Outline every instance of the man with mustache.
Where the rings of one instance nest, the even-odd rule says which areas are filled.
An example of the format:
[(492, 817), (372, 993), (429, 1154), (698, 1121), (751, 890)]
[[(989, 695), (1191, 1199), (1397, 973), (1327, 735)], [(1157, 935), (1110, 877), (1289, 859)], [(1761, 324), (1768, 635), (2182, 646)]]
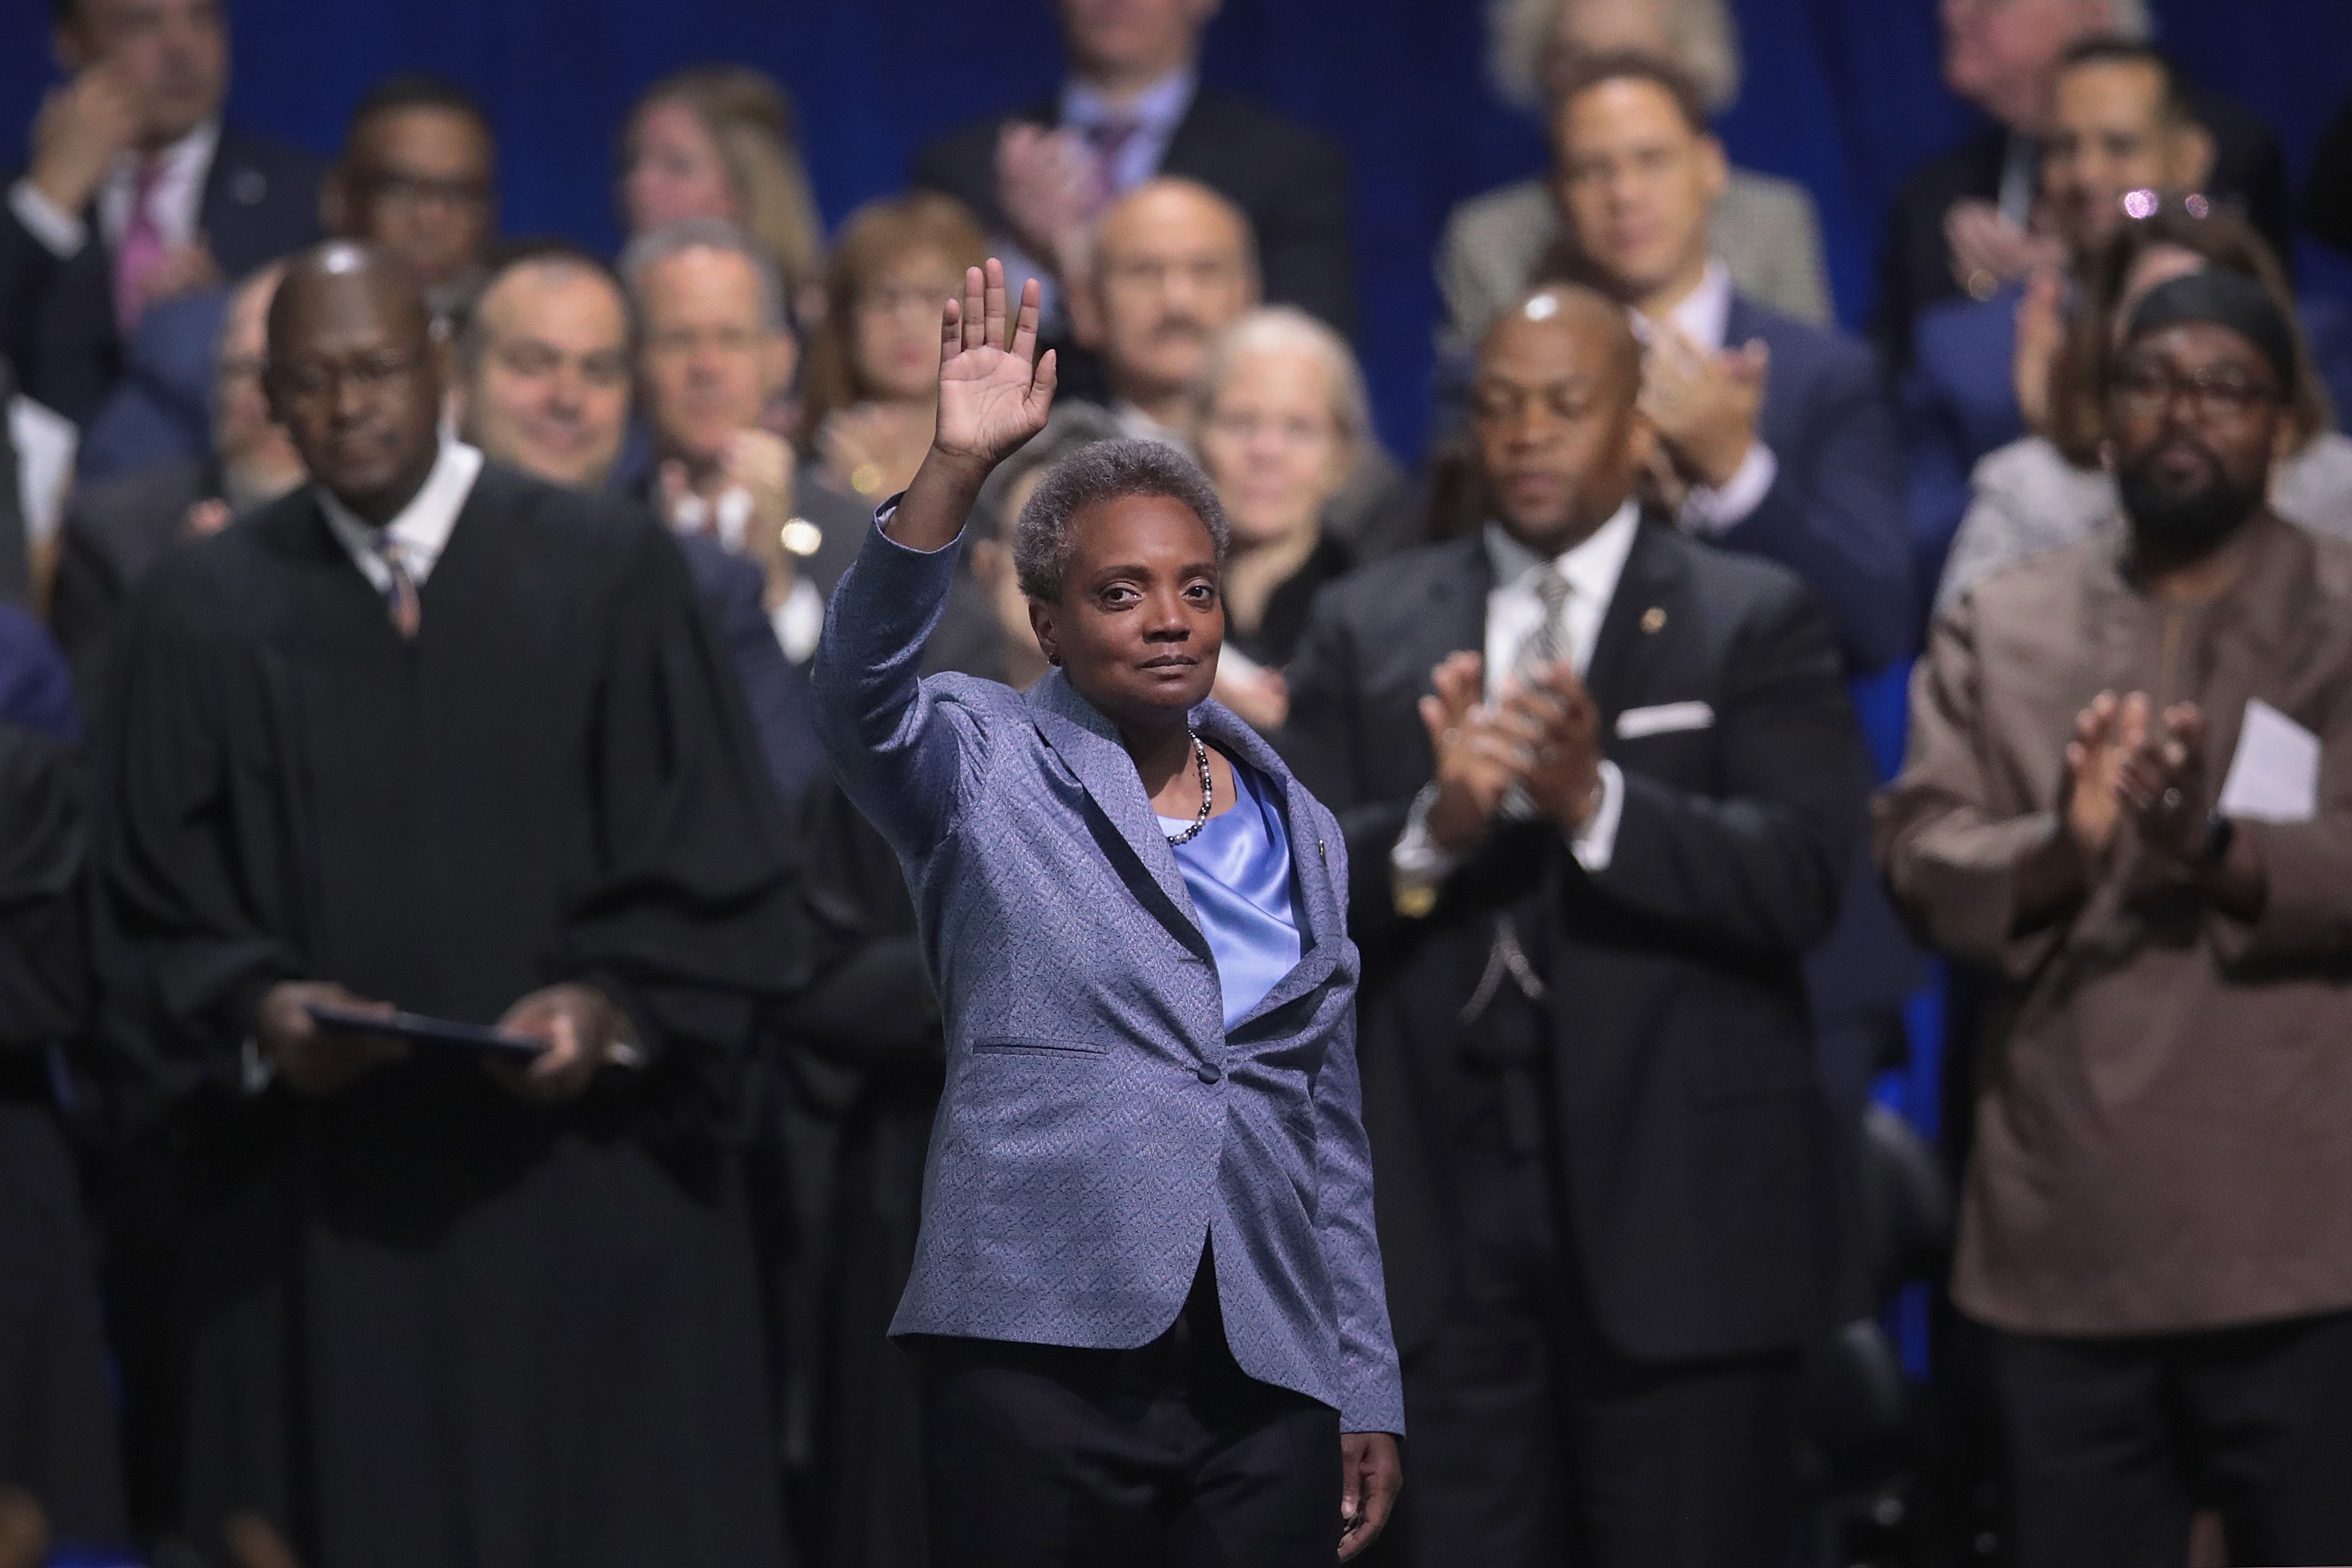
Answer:
[(2096, 537), (1984, 578), (1941, 620), (1914, 687), (1910, 759), (1876, 804), (1875, 848), (1895, 894), (1935, 945), (1981, 972), (2006, 1037), (1984, 1042), (1952, 1297), (1988, 1332), (2023, 1565), (2119, 1563), (2184, 1556), (2192, 1510), (2219, 1506), (2232, 1562), (2322, 1562), (2352, 1552), (2352, 1209), (2341, 1201), (2352, 1180), (2351, 999), (2342, 983), (2352, 923), (2352, 548), (2286, 524), (2264, 502), (2272, 469), (2291, 445), (2296, 361), (2285, 316), (2254, 280), (2217, 268), (2159, 286), (2133, 312), (2104, 415), (2124, 515)]
[(1201, 183), (1168, 176), (1141, 185), (1107, 208), (1097, 231), (1087, 305), (1076, 311), (1079, 339), (1104, 354), (1113, 411), (1127, 434), (1187, 448), (1192, 392), (1214, 337), (1259, 302), (1259, 262), (1250, 223), (1240, 208)]

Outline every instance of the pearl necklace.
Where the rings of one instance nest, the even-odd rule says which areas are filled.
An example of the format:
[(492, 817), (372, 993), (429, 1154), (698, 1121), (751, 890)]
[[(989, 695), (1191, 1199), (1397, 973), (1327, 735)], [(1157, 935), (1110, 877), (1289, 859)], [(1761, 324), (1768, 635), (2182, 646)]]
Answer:
[(1207, 748), (1199, 736), (1189, 729), (1187, 732), (1194, 750), (1202, 784), (1202, 801), (1199, 816), (1193, 824), (1180, 834), (1167, 837), (1167, 841), (1171, 847), (1190, 842), (1202, 831), (1210, 818), (1213, 804), (1213, 785)]

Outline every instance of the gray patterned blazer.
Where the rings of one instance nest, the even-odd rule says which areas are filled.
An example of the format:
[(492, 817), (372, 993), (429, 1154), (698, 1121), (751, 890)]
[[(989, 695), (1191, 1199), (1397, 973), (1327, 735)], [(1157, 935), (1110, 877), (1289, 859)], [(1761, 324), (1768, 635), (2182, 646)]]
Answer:
[(1402, 1397), (1376, 1237), (1354, 1042), (1359, 957), (1346, 929), (1346, 864), (1339, 826), (1245, 723), (1212, 700), (1192, 713), (1195, 729), (1274, 781), (1288, 828), (1304, 955), (1297, 967), (1228, 1034), (1217, 974), (1178, 865), (1115, 728), (1054, 670), (1026, 695), (954, 673), (918, 679), (919, 650), (944, 602), (961, 551), (911, 552), (874, 529), (835, 593), (812, 671), (823, 741), (844, 789), (900, 856), (945, 1018), (948, 1077), (927, 1164), (917, 1259), (891, 1331), (1098, 1348), (1136, 1348), (1171, 1326), (1210, 1242), (1227, 1336), (1244, 1371), (1338, 1408), (1345, 1429), (1403, 1432)]

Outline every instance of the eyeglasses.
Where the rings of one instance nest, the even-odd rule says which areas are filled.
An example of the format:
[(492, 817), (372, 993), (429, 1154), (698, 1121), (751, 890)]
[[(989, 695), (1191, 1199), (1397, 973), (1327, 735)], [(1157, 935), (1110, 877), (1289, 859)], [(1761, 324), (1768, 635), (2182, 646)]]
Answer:
[(2175, 399), (2186, 394), (2196, 417), (2206, 420), (2240, 418), (2259, 405), (2275, 402), (2279, 395), (2277, 387), (2228, 368), (2212, 368), (2183, 375), (2158, 363), (2141, 363), (2121, 365), (2109, 379), (2110, 393), (2126, 412), (2146, 416), (2170, 408)]
[(425, 356), (418, 353), (404, 355), (373, 354), (343, 362), (313, 361), (290, 364), (275, 374), (275, 381), (280, 395), (296, 403), (313, 404), (335, 395), (347, 384), (373, 399), (421, 365)]
[(1241, 442), (1252, 442), (1268, 436), (1294, 447), (1333, 441), (1339, 435), (1335, 423), (1328, 418), (1318, 420), (1304, 416), (1281, 417), (1228, 412), (1216, 414), (1209, 421), (1209, 427), (1222, 437)]
[(2166, 208), (2175, 208), (2191, 219), (2202, 220), (2212, 215), (2212, 205), (2207, 196), (2200, 193), (2171, 195), (2143, 186), (2124, 194), (2118, 200), (2125, 217), (2137, 221), (2148, 220)]
[(957, 291), (960, 284), (936, 288), (893, 286), (874, 286), (860, 290), (855, 300), (855, 310), (860, 316), (874, 320), (916, 317), (935, 321), (940, 314), (945, 301)]
[(455, 209), (474, 210), (487, 206), (491, 199), (491, 189), (488, 180), (444, 179), (396, 171), (385, 171), (364, 175), (357, 184), (367, 199), (408, 206), (419, 206), (437, 203)]

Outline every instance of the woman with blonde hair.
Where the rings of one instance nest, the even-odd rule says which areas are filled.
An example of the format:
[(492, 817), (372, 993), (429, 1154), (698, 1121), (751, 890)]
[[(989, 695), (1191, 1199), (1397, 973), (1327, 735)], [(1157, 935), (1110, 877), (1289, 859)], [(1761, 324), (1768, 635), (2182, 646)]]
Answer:
[[(1490, 0), (1491, 72), (1499, 94), (1521, 109), (1544, 111), (1557, 85), (1579, 59), (1629, 49), (1671, 60), (1700, 86), (1710, 115), (1722, 112), (1738, 99), (1741, 64), (1738, 34), (1725, 0)], [(1439, 248), (1436, 270), (1448, 310), (1451, 345), (1472, 350), (1496, 314), (1536, 281), (1564, 233), (1550, 185), (1540, 175), (1471, 197), (1450, 215)], [(1800, 320), (1824, 324), (1833, 318), (1817, 216), (1810, 195), (1798, 184), (1735, 166), (1727, 190), (1710, 213), (1710, 239), (1738, 290)]]
[(908, 486), (931, 443), (937, 405), (941, 305), (960, 290), (966, 269), (986, 260), (987, 237), (969, 210), (954, 198), (929, 191), (869, 202), (845, 222), (826, 270), (822, 321), (810, 347), (803, 390), (803, 431), (825, 482), (836, 490), (877, 500)]
[(656, 82), (640, 96), (622, 131), (619, 198), (625, 226), (630, 237), (688, 218), (720, 218), (739, 226), (773, 257), (783, 276), (795, 319), (813, 317), (822, 263), (823, 226), (799, 147), (793, 107), (782, 89), (764, 73), (742, 66), (713, 65), (683, 69)]

